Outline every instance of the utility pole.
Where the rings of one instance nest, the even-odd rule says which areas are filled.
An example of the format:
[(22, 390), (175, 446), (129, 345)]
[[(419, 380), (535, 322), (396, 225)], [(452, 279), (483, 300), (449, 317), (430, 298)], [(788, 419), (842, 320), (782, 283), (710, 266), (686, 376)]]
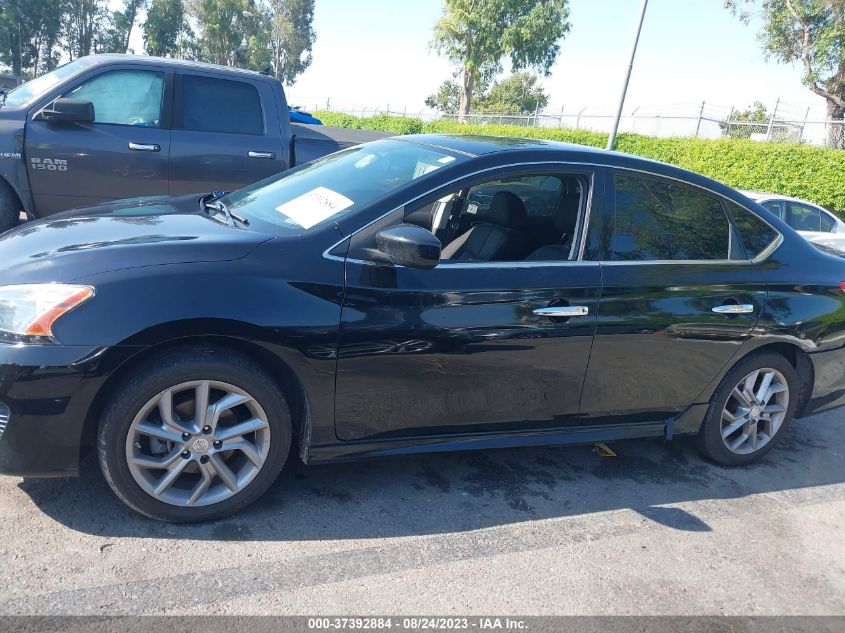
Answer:
[(768, 125), (766, 136), (766, 140), (771, 141), (774, 125), (775, 120), (779, 106), (780, 98), (778, 97), (775, 104), (774, 109), (771, 115)]
[(700, 107), (696, 128), (695, 135), (696, 139), (699, 136), (701, 124), (702, 123), (705, 107), (705, 101), (702, 101)]
[(641, 10), (631, 51), (627, 71), (623, 85), (618, 106), (613, 125), (609, 136), (607, 150), (613, 150), (615, 146), (617, 134), (629, 82), (638, 45), (640, 35), (647, 7), (648, 0), (643, 0)]

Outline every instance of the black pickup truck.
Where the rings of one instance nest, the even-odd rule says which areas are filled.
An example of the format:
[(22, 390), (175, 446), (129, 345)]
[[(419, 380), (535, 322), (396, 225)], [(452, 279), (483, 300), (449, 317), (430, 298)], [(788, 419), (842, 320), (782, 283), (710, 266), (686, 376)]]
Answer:
[(279, 80), (255, 72), (187, 61), (128, 55), (93, 55), (78, 59), (22, 85), (0, 97), (0, 232), (16, 224), (21, 210), (31, 218), (46, 216), (60, 211), (122, 198), (235, 190), (295, 165), (385, 135), (377, 133), (291, 123), (284, 90)]

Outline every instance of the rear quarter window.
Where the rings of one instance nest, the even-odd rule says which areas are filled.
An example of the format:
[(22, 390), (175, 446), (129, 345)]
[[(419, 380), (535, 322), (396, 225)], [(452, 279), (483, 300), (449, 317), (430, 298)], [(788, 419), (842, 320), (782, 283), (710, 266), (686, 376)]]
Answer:
[(728, 200), (728, 206), (748, 259), (755, 259), (775, 241), (779, 234), (769, 225), (750, 211)]

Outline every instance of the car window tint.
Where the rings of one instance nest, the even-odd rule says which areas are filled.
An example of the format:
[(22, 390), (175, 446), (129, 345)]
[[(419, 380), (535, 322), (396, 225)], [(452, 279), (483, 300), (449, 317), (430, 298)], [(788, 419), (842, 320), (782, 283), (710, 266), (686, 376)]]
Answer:
[(779, 218), (784, 220), (784, 205), (783, 201), (778, 200), (762, 201), (761, 205)]
[(264, 120), (259, 94), (255, 87), (248, 83), (184, 74), (182, 86), (183, 129), (193, 131), (256, 135), (264, 134)]
[(778, 236), (778, 232), (750, 211), (734, 203), (729, 201), (728, 206), (743, 245), (747, 259), (753, 259), (760, 255)]
[(525, 206), (526, 215), (530, 217), (537, 217), (541, 216), (550, 217), (554, 216), (562, 193), (562, 182), (560, 178), (552, 176), (540, 175), (542, 176), (524, 176), (512, 177), (491, 182), (472, 188), (469, 195), (467, 213), (476, 214), (488, 207), (493, 196), (499, 191), (509, 191), (517, 195)]
[(820, 231), (820, 213), (818, 209), (797, 203), (791, 203), (790, 210), (789, 225), (796, 230), (803, 231), (812, 231), (816, 232)]
[(637, 261), (660, 260), (716, 260), (729, 258), (730, 226), (719, 199), (695, 189), (650, 178), (616, 174), (614, 178), (616, 203), (615, 226), (612, 239), (612, 256), (613, 260)]
[(821, 227), (821, 231), (826, 232), (832, 232), (836, 226), (836, 222), (832, 217), (825, 213), (820, 213)]
[(160, 123), (164, 85), (164, 74), (157, 72), (130, 70), (116, 70), (103, 73), (69, 91), (65, 97), (89, 101), (94, 105), (96, 123), (116, 124), (149, 127), (159, 127)]

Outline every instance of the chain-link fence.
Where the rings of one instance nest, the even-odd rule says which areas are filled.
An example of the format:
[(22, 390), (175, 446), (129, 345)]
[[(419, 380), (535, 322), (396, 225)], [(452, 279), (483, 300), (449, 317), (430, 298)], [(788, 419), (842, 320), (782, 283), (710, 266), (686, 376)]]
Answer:
[[(826, 119), (824, 107), (811, 107), (787, 104), (779, 101), (755, 117), (759, 120), (749, 120), (748, 112), (706, 102), (626, 108), (620, 121), (619, 132), (632, 132), (656, 137), (743, 138), (762, 141), (801, 143), (845, 149), (845, 121)], [(593, 107), (564, 107), (520, 115), (507, 115), (495, 113), (472, 113), (462, 118), (468, 123), (494, 125), (511, 125), (542, 128), (581, 129), (606, 133), (610, 131), (615, 116), (612, 110)], [(328, 98), (323, 104), (317, 102), (316, 109), (327, 109), (364, 117), (379, 114), (387, 114), (419, 118), (425, 120), (460, 120), (459, 115), (438, 113), (433, 111), (413, 112), (403, 109), (358, 107)]]

